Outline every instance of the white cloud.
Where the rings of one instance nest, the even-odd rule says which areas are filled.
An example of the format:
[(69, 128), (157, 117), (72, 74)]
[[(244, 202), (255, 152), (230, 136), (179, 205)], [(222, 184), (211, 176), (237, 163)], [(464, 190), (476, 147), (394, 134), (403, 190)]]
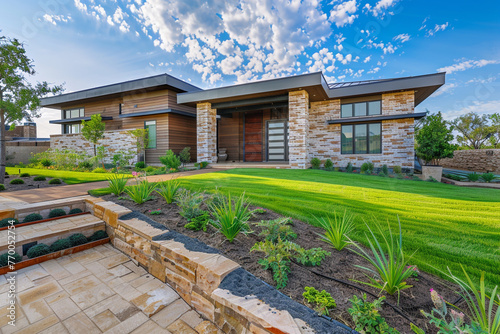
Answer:
[(366, 63), (370, 61), (371, 60), (371, 56), (369, 56), (365, 58), (363, 62)]
[(376, 67), (372, 69), (367, 72), (368, 74), (372, 74), (377, 73), (380, 69), (380, 67)]
[(351, 0), (339, 4), (334, 6), (330, 13), (330, 17), (329, 20), (335, 23), (337, 27), (342, 27), (348, 24), (352, 24), (357, 16), (358, 15), (354, 15), (357, 10), (356, 0)]
[(87, 8), (88, 7), (79, 0), (74, 0), (75, 5), (77, 9), (84, 13), (88, 13)]
[(56, 26), (58, 22), (62, 22), (66, 23), (71, 20), (71, 16), (57, 15), (53, 15), (45, 14), (44, 13), (43, 18), (46, 22), (53, 24), (55, 26)]
[(452, 72), (464, 71), (468, 69), (482, 67), (491, 64), (499, 64), (500, 62), (499, 60), (487, 60), (484, 59), (480, 60), (469, 60), (463, 61), (459, 63), (448, 66), (442, 67), (437, 69), (438, 72), (445, 72), (449, 74), (454, 73)]
[(367, 3), (364, 7), (367, 11), (368, 11), (373, 14), (372, 15), (376, 17), (380, 15), (383, 16), (385, 15), (385, 10), (386, 10), (396, 4), (398, 0), (381, 0), (376, 3), (376, 5), (372, 7), (371, 5)]
[(398, 40), (402, 43), (404, 43), (408, 41), (409, 39), (410, 41), (410, 35), (408, 34), (400, 34), (396, 36), (393, 39), (393, 40), (398, 41)]
[(449, 23), (447, 22), (443, 24), (436, 24), (434, 28), (427, 30), (426, 36), (432, 36), (436, 33), (440, 31), (444, 31), (449, 25)]
[(469, 103), (465, 106), (458, 104), (453, 110), (444, 112), (443, 116), (446, 120), (450, 120), (462, 115), (464, 115), (470, 112), (474, 112), (480, 114), (490, 114), (498, 112), (500, 109), (500, 100), (484, 101), (476, 100)]
[(448, 93), (454, 90), (457, 86), (457, 85), (453, 83), (448, 83), (450, 84), (445, 84), (444, 86), (440, 87), (438, 91), (431, 95), (433, 96), (430, 97), (436, 97), (441, 95), (445, 93)]

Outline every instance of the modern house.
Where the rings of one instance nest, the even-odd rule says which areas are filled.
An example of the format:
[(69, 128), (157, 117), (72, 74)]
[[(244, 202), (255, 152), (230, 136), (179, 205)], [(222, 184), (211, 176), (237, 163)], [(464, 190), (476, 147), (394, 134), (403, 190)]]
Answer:
[(327, 84), (322, 72), (314, 73), (203, 90), (166, 74), (47, 98), (42, 101), (42, 106), (61, 109), (61, 118), (50, 123), (61, 124), (62, 135), (51, 136), (51, 147), (82, 148), (89, 145), (78, 136), (81, 120), (89, 119), (91, 114), (100, 113), (106, 124), (107, 136), (104, 144), (115, 150), (134, 147), (125, 129), (148, 128), (151, 136), (145, 159), (149, 163), (158, 163), (158, 158), (169, 148), (177, 152), (189, 145), (199, 161), (218, 162), (218, 151), (226, 151), (229, 161), (247, 162), (279, 163), (290, 168), (308, 168), (310, 160), (315, 157), (322, 160), (331, 159), (336, 166), (345, 167), (349, 161), (356, 167), (369, 160), (377, 167), (384, 164), (412, 169), (414, 162), (414, 120), (425, 116), (425, 113), (415, 113), (413, 109), (445, 83), (445, 73), (389, 79)]

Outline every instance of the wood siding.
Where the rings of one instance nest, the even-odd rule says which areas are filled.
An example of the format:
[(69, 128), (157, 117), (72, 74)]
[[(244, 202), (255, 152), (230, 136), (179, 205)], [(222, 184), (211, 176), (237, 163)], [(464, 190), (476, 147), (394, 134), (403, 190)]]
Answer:
[(119, 105), (122, 101), (119, 99), (112, 99), (108, 100), (86, 103), (83, 105), (75, 105), (64, 109), (68, 109), (79, 108), (84, 107), (84, 116), (89, 117), (95, 114), (101, 114), (101, 116), (109, 116), (113, 117), (113, 120), (105, 121), (105, 130), (114, 130), (121, 129), (122, 123), (119, 117)]
[(160, 91), (147, 92), (138, 94), (139, 93), (124, 96), (123, 99), (122, 114), (126, 114), (166, 109), (173, 109), (192, 113), (196, 115), (196, 109), (192, 107), (177, 104), (177, 93), (169, 90), (162, 90)]
[(171, 113), (169, 114), (168, 139), (168, 143), (169, 149), (173, 150), (176, 154), (186, 147), (190, 147), (191, 158), (191, 162), (196, 162), (197, 152), (197, 141), (196, 118), (194, 117), (185, 116)]
[(228, 157), (227, 161), (240, 161), (240, 151), (242, 155), (240, 147), (240, 113), (233, 113), (231, 118), (224, 118), (219, 119), (218, 124), (218, 148), (226, 148), (227, 150)]

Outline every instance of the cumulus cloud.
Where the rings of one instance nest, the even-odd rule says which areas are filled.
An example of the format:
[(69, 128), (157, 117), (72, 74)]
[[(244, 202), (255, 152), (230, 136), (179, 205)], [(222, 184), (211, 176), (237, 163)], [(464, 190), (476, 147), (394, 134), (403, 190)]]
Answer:
[(364, 8), (374, 16), (376, 17), (385, 15), (385, 11), (396, 4), (398, 0), (380, 0), (373, 6), (367, 3), (364, 7)]
[(467, 60), (448, 66), (442, 67), (437, 69), (438, 72), (445, 72), (448, 74), (450, 74), (454, 72), (464, 71), (468, 69), (481, 67), (492, 64), (499, 64), (500, 62), (499, 60), (487, 60), (484, 59), (480, 60)]
[(66, 23), (71, 20), (71, 16), (58, 15), (54, 15), (44, 14), (43, 17), (44, 21), (54, 25), (55, 26), (57, 26), (58, 22), (61, 22)]
[(331, 11), (329, 20), (335, 23), (337, 27), (342, 27), (348, 24), (352, 24), (357, 16), (358, 15), (353, 15), (357, 12), (357, 7), (356, 0), (349, 0), (351, 1), (346, 1), (342, 3), (335, 5)]

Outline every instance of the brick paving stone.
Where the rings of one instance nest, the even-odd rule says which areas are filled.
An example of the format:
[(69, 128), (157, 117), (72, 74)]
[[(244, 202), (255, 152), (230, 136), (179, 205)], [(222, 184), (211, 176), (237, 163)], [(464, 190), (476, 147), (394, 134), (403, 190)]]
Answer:
[(161, 327), (153, 321), (149, 320), (142, 325), (132, 332), (132, 334), (145, 334), (143, 333), (152, 334), (170, 334), (171, 332)]
[(23, 306), (23, 310), (30, 323), (34, 323), (40, 320), (53, 314), (54, 313), (44, 300), (42, 299)]
[(167, 329), (174, 334), (199, 334), (182, 320), (178, 319), (173, 323), (169, 326), (168, 325)]
[(73, 316), (63, 321), (64, 326), (66, 327), (71, 334), (97, 334), (101, 333), (98, 327), (86, 316), (84, 312), (79, 312)]
[(151, 319), (155, 321), (161, 327), (165, 328), (171, 324), (185, 313), (189, 311), (191, 308), (184, 300), (178, 299), (151, 317)]
[(82, 310), (69, 298), (64, 298), (54, 302), (49, 304), (49, 305), (54, 312), (59, 318), (60, 320), (64, 320), (80, 312)]

